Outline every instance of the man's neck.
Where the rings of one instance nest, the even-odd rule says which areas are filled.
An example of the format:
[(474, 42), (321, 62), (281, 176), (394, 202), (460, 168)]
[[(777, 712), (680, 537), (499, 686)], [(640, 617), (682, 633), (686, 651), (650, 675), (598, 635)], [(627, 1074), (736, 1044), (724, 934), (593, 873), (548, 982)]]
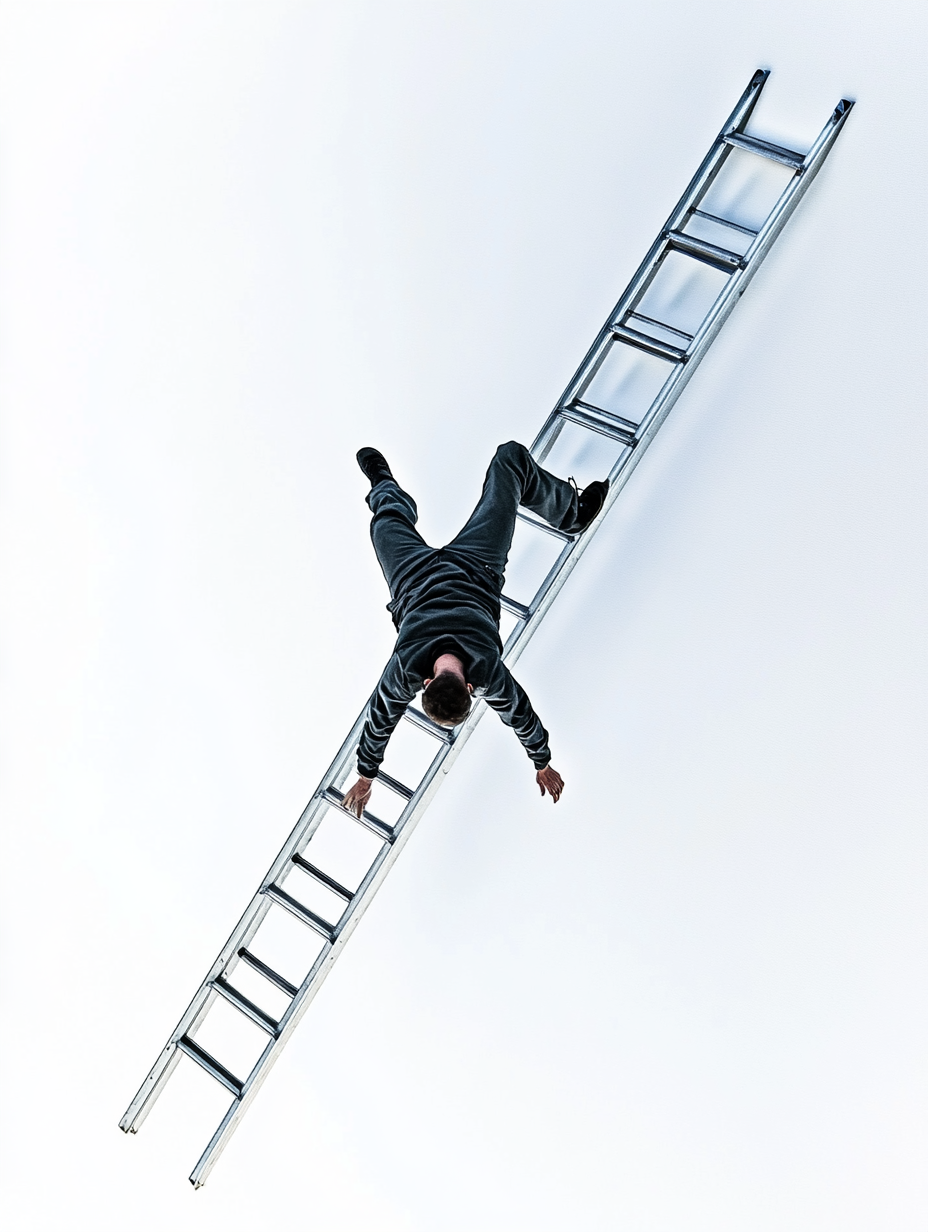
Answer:
[(433, 667), (433, 679), (444, 673), (450, 673), (459, 677), (464, 684), (466, 681), (463, 663), (458, 656), (451, 653), (446, 653), (439, 656), (435, 661)]

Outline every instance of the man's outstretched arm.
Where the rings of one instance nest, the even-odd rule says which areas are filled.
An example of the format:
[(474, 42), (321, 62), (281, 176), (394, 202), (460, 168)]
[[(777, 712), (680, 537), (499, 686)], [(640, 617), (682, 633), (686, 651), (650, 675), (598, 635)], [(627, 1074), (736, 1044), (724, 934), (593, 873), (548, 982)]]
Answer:
[(486, 691), (485, 699), (490, 707), (496, 710), (503, 722), (513, 729), (536, 768), (536, 780), (543, 796), (549, 793), (553, 803), (557, 803), (564, 789), (563, 779), (550, 765), (550, 749), (548, 745), (548, 734), (533, 709), (527, 695), (505, 666), (500, 662)]
[(370, 779), (374, 778), (383, 759), (389, 739), (416, 693), (407, 680), (397, 656), (393, 655), (386, 665), (370, 702), (367, 717), (358, 747), (357, 764), (359, 775)]
[(414, 694), (406, 680), (398, 659), (394, 654), (388, 662), (372, 697), (367, 717), (358, 748), (358, 780), (343, 797), (343, 806), (359, 817), (371, 798), (372, 786), (389, 740)]

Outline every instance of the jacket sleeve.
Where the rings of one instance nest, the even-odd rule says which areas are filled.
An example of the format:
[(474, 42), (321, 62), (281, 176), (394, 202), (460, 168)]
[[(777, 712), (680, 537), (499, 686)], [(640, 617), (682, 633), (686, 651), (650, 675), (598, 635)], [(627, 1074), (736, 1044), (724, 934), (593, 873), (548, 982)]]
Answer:
[(383, 759), (387, 743), (415, 693), (409, 684), (397, 656), (393, 655), (386, 666), (371, 700), (367, 717), (359, 744), (357, 757), (358, 773), (367, 778), (374, 778)]
[(486, 703), (499, 714), (503, 722), (514, 730), (537, 770), (547, 766), (552, 758), (548, 744), (548, 734), (534, 710), (526, 693), (500, 661), (484, 695)]

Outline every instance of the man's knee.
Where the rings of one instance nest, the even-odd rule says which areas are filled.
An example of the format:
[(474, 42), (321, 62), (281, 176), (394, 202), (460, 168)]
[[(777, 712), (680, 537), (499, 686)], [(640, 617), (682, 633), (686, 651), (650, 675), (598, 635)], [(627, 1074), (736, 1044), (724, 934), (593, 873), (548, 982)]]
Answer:
[(393, 481), (385, 481), (372, 488), (366, 499), (373, 515), (372, 525), (382, 518), (398, 518), (414, 526), (417, 521), (417, 508), (414, 500)]
[(529, 456), (528, 451), (525, 446), (516, 441), (510, 441), (498, 446), (492, 462), (522, 471)]
[(410, 531), (417, 534), (415, 530), (416, 520), (414, 512), (408, 509), (393, 508), (377, 512), (371, 519), (370, 528), (370, 536), (378, 556), (385, 550), (389, 550), (389, 545), (398, 539), (403, 541)]

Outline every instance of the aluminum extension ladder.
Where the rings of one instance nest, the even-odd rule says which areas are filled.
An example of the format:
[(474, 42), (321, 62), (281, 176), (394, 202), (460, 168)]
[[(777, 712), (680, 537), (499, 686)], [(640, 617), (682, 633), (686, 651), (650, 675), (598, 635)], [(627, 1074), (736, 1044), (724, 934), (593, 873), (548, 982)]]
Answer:
[[(611, 439), (619, 450), (604, 508), (588, 530), (576, 538), (552, 529), (520, 509), (521, 520), (562, 541), (561, 552), (528, 606), (503, 596), (502, 607), (517, 619), (502, 654), (509, 667), (515, 663), (646, 449), (827, 156), (853, 104), (842, 98), (808, 154), (794, 152), (747, 134), (745, 129), (769, 73), (758, 70), (532, 446), (533, 457), (543, 462), (568, 422)], [(119, 1124), (124, 1131), (136, 1133), (183, 1054), (188, 1056), (230, 1092), (233, 1101), (189, 1178), (195, 1187), (201, 1186), (390, 869), (487, 707), (478, 701), (465, 723), (449, 734), (411, 705), (404, 716), (438, 745), (422, 780), (410, 787), (381, 772), (377, 781), (403, 801), (398, 820), (391, 826), (367, 812), (359, 820), (341, 806), (342, 788), (351, 772), (367, 709), (360, 716)], [(701, 208), (734, 150), (781, 164), (791, 174), (764, 221), (751, 228)], [(717, 293), (691, 334), (637, 309), (672, 253), (723, 274)], [(662, 360), (667, 373), (644, 415), (638, 421), (596, 404), (595, 379), (615, 347)], [(247, 1077), (239, 1078), (198, 1044), (195, 1034), (218, 996), (266, 1033), (267, 1043)], [(347, 824), (362, 825), (379, 839), (379, 850), (359, 884), (350, 889), (313, 862), (312, 839), (325, 815), (333, 811)], [(284, 910), (321, 938), (321, 949), (299, 986), (289, 981), (260, 958), (262, 924), (274, 908)], [(275, 1018), (235, 988), (232, 975), (243, 962), (290, 1002), (280, 1018)], [(337, 919), (325, 920), (286, 888), (288, 875), (298, 869), (345, 906)], [(702, 238), (708, 230), (725, 245)]]

